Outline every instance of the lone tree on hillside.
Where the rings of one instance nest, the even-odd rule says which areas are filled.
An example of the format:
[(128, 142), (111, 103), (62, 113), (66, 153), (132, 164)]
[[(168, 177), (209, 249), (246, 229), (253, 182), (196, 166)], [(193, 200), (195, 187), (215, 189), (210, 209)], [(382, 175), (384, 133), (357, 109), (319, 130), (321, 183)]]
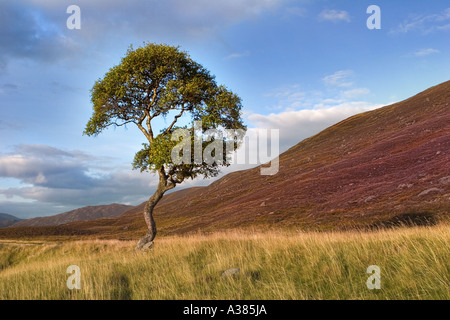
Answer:
[[(227, 165), (228, 161), (217, 161), (213, 163), (203, 161), (193, 161), (193, 155), (189, 160), (181, 163), (172, 160), (172, 152), (177, 139), (173, 139), (172, 134), (178, 129), (183, 128), (193, 133), (194, 128), (180, 127), (180, 122), (188, 117), (193, 121), (201, 121), (202, 133), (210, 129), (245, 129), (241, 117), (241, 99), (235, 94), (215, 82), (214, 77), (202, 66), (191, 59), (188, 54), (173, 46), (149, 43), (135, 50), (131, 47), (119, 65), (110, 69), (102, 79), (97, 80), (91, 91), (91, 100), (93, 104), (93, 114), (86, 126), (84, 135), (95, 136), (110, 126), (120, 127), (131, 123), (136, 125), (147, 140), (142, 149), (136, 153), (132, 168), (159, 174), (159, 181), (156, 191), (149, 199), (144, 210), (144, 216), (148, 229), (147, 234), (137, 243), (137, 248), (142, 249), (151, 245), (157, 231), (153, 215), (153, 209), (165, 193), (188, 178), (217, 176), (220, 165)], [(158, 135), (154, 133), (156, 118), (164, 118), (157, 123), (166, 123)], [(205, 143), (201, 143), (202, 151), (207, 147)], [(191, 141), (196, 140), (195, 135), (191, 134)], [(237, 140), (232, 140), (236, 146)]]

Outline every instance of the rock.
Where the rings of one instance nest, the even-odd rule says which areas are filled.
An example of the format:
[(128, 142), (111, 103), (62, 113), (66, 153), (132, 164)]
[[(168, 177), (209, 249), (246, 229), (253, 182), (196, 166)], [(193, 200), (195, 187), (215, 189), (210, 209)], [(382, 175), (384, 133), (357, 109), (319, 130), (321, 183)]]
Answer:
[(365, 203), (369, 202), (377, 197), (373, 195), (368, 197), (364, 200)]
[(442, 184), (446, 185), (450, 184), (450, 176), (445, 176), (447, 177), (444, 177), (440, 179), (439, 178), (439, 183)]
[(431, 188), (426, 190), (425, 190), (421, 192), (418, 196), (423, 196), (427, 195), (431, 193), (438, 193), (442, 192), (442, 190), (437, 188)]
[(221, 276), (222, 278), (237, 275), (240, 273), (240, 269), (238, 268), (232, 268), (234, 269), (229, 269), (223, 272)]
[(265, 201), (264, 203), (263, 201), (260, 205), (260, 207), (265, 207), (266, 205)]

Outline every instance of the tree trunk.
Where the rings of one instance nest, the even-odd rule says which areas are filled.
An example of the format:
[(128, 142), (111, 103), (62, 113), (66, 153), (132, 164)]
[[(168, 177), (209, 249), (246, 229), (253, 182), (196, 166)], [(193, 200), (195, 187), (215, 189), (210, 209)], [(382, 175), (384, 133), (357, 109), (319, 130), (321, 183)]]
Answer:
[(145, 206), (144, 211), (144, 218), (148, 228), (148, 230), (145, 236), (139, 240), (138, 245), (137, 243), (136, 249), (146, 249), (151, 247), (154, 239), (156, 235), (157, 231), (156, 225), (153, 216), (153, 211), (155, 207), (162, 197), (167, 190), (171, 189), (171, 187), (167, 187), (167, 182), (164, 172), (160, 170), (160, 180), (157, 189), (154, 194), (150, 197)]

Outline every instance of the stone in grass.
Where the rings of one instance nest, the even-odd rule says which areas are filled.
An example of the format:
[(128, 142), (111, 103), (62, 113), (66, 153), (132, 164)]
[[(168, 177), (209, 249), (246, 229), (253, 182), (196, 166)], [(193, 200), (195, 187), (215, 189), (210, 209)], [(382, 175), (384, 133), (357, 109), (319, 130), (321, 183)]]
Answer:
[(229, 269), (223, 272), (221, 276), (223, 278), (232, 276), (237, 275), (240, 273), (240, 269), (238, 268), (232, 268), (234, 269)]

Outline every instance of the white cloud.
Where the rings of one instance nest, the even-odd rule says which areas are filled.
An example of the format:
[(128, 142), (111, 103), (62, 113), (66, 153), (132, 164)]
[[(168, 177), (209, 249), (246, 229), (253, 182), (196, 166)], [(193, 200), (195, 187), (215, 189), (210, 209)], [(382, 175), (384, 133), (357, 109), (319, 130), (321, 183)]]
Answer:
[(422, 49), (415, 51), (412, 55), (419, 57), (421, 57), (436, 53), (439, 53), (440, 51), (436, 49), (430, 48), (426, 48), (428, 49)]
[(443, 12), (435, 14), (426, 14), (428, 15), (420, 14), (412, 15), (410, 18), (406, 19), (395, 28), (391, 29), (390, 33), (393, 34), (413, 32), (419, 32), (423, 34), (427, 34), (435, 31), (439, 31), (450, 30), (450, 8), (446, 8)]
[(376, 105), (365, 102), (356, 102), (345, 102), (331, 106), (323, 104), (318, 104), (317, 108), (311, 109), (285, 111), (280, 113), (273, 113), (268, 115), (256, 114), (249, 115), (248, 118), (252, 125), (258, 128), (265, 128), (280, 129), (280, 149), (284, 150), (340, 121), (359, 113), (375, 109), (383, 105)]
[(300, 85), (296, 84), (292, 85), (288, 85), (280, 87), (275, 89), (271, 92), (264, 95), (269, 98), (273, 98), (277, 99), (277, 105), (275, 106), (267, 107), (267, 109), (272, 110), (293, 110), (298, 109), (309, 108), (313, 106), (319, 102), (323, 100), (322, 92), (317, 90), (311, 91), (307, 91), (303, 89)]
[(351, 70), (342, 70), (338, 71), (333, 74), (325, 76), (322, 80), (326, 85), (340, 87), (350, 87), (354, 84), (353, 83), (350, 79), (354, 74), (355, 73)]
[(235, 59), (249, 56), (250, 55), (250, 51), (247, 50), (241, 53), (234, 53), (229, 55), (225, 58), (226, 60), (231, 59)]
[[(81, 0), (77, 2), (81, 9), (89, 10), (92, 17), (96, 19), (95, 26), (103, 25), (103, 28), (114, 28), (110, 31), (119, 32), (129, 30), (139, 34), (151, 34), (157, 31), (163, 34), (176, 30), (181, 35), (199, 35), (217, 32), (221, 28), (249, 19), (256, 17), (268, 10), (278, 7), (285, 0), (235, 0), (221, 1), (199, 0), (172, 0), (158, 1), (136, 0), (128, 1), (116, 0), (104, 2), (100, 1)], [(147, 14), (136, 14), (136, 10), (140, 13), (144, 12)], [(93, 19), (88, 23), (94, 23)], [(92, 12), (99, 12), (93, 15)]]
[(20, 58), (29, 58), (45, 62), (54, 62), (58, 60), (63, 60), (71, 57), (77, 46), (70, 38), (64, 36), (62, 28), (58, 28), (56, 22), (48, 19), (42, 12), (22, 3), (15, 1), (0, 1), (0, 46), (2, 49), (0, 52), (0, 69), (5, 67), (9, 59)]
[(248, 122), (253, 126), (257, 128), (265, 128), (280, 129), (280, 149), (284, 150), (340, 121), (345, 119), (353, 115), (378, 108), (384, 105), (370, 103), (360, 99), (370, 94), (370, 89), (362, 87), (356, 87), (353, 80), (355, 74), (353, 70), (340, 70), (332, 74), (325, 76), (322, 80), (327, 87), (324, 92), (318, 91), (309, 92), (302, 89), (300, 85), (284, 86), (267, 95), (278, 99), (277, 104), (281, 106), (283, 111), (279, 112), (274, 112), (268, 115), (256, 113), (247, 115)]
[(332, 106), (340, 105), (346, 103), (352, 103), (356, 100), (371, 93), (370, 89), (363, 87), (357, 87), (354, 82), (355, 74), (353, 70), (340, 70), (332, 74), (326, 76), (322, 78), (327, 90), (323, 91), (316, 90), (312, 91), (304, 90), (300, 85), (296, 84), (288, 86), (280, 87), (265, 95), (268, 97), (277, 99), (276, 103), (276, 107), (270, 107), (269, 110), (275, 110), (292, 111), (302, 109), (311, 109), (328, 108)]
[(350, 22), (350, 16), (348, 12), (344, 10), (332, 10), (326, 9), (328, 10), (323, 10), (319, 15), (319, 20), (322, 21), (329, 21), (336, 22), (343, 21)]
[(189, 1), (181, 0), (168, 0), (168, 7), (176, 10), (181, 13), (194, 17), (205, 17), (205, 13), (211, 15), (213, 19), (221, 19), (240, 20), (259, 15), (264, 11), (268, 9), (274, 8), (281, 4), (284, 1), (276, 0), (235, 0), (221, 1), (199, 0), (193, 0)]
[(343, 98), (348, 99), (352, 99), (360, 97), (366, 95), (370, 94), (370, 89), (366, 88), (354, 88), (356, 89), (352, 89), (344, 91), (341, 94)]
[(95, 205), (100, 203), (127, 202), (139, 203), (149, 197), (156, 187), (157, 179), (151, 174), (132, 171), (130, 166), (122, 167), (110, 163), (108, 168), (108, 159), (98, 159), (78, 151), (66, 151), (43, 145), (33, 145), (23, 144), (16, 147), (12, 153), (6, 154), (0, 154), (0, 178), (15, 179), (23, 184), (10, 188), (0, 189), (0, 194), (10, 199), (18, 198), (46, 203), (49, 208), (59, 205), (70, 206), (78, 206)]
[(26, 0), (19, 2), (11, 0), (2, 0), (0, 4), (0, 48), (0, 67), (4, 67), (10, 59), (23, 58), (51, 62), (70, 60), (82, 52), (84, 57), (89, 54), (96, 55), (98, 46), (114, 46), (118, 39), (129, 39), (129, 43), (137, 41), (153, 41), (169, 43), (175, 42), (185, 45), (191, 41), (215, 38), (227, 28), (243, 21), (256, 18), (263, 13), (278, 8), (285, 0), (235, 0), (221, 1), (199, 0), (170, 0), (160, 1), (132, 0), (128, 1), (116, 0), (100, 1), (80, 0), (75, 3), (81, 8), (81, 29), (75, 32), (66, 28), (65, 20), (68, 16), (65, 9), (74, 2), (70, 0)]
[[(131, 166), (122, 166), (111, 163), (112, 159), (96, 158), (78, 151), (68, 151), (44, 145), (34, 145), (24, 144), (15, 147), (13, 152), (6, 154), (0, 154), (0, 179), (13, 179), (18, 182), (12, 187), (0, 188), (0, 212), (9, 213), (24, 218), (28, 218), (36, 216), (47, 216), (90, 205), (97, 205), (115, 203), (132, 204), (136, 205), (145, 201), (153, 194), (156, 189), (158, 181), (156, 174), (131, 169)], [(173, 191), (189, 187), (207, 185), (216, 179), (203, 179), (201, 177), (194, 180), (187, 180)], [(256, 165), (234, 165), (223, 169), (223, 174), (252, 167)]]

